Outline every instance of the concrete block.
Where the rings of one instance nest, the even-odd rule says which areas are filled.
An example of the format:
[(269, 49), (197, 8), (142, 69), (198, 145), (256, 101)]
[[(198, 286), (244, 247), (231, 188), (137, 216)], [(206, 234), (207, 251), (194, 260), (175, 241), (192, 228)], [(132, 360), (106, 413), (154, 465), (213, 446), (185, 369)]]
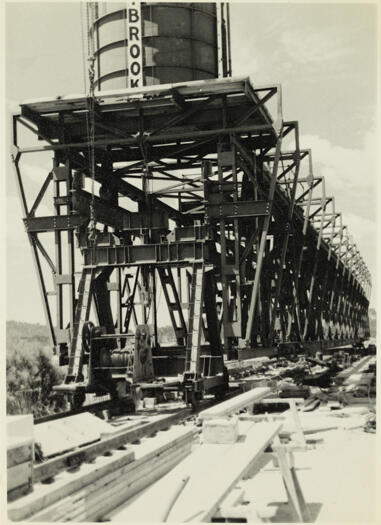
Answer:
[(238, 438), (238, 418), (235, 417), (230, 419), (221, 418), (217, 419), (206, 420), (203, 425), (202, 435), (202, 439), (203, 443), (208, 444), (226, 444), (235, 443)]
[(154, 397), (148, 397), (144, 398), (144, 407), (148, 409), (154, 409), (156, 405), (156, 398)]

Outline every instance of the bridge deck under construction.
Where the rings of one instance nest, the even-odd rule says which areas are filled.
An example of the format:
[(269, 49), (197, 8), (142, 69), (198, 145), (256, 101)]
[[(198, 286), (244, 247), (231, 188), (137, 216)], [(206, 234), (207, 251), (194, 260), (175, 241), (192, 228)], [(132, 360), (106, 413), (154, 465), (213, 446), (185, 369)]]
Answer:
[[(110, 369), (113, 383), (129, 368), (129, 353), (123, 350), (133, 326), (152, 326), (152, 369), (139, 372), (135, 378), (184, 375), (197, 389), (201, 380), (206, 390), (221, 386), (224, 353), (229, 359), (258, 354), (265, 349), (308, 351), (348, 344), (368, 334), (367, 312), (370, 275), (338, 212), (334, 197), (326, 195), (324, 178), (314, 176), (311, 151), (300, 147), (298, 121), (283, 122), (280, 86), (254, 87), (248, 78), (230, 78), (97, 93), (91, 101), (85, 95), (22, 103), (21, 114), (14, 117), (14, 162), (24, 209), (24, 223), (33, 249), (53, 345), (59, 349), (62, 364), (70, 364), (66, 384), (84, 384), (83, 365), (88, 364), (95, 374), (91, 381), (110, 391)], [(24, 191), (22, 161), (27, 154), (52, 151), (53, 163), (35, 199), (30, 204)], [(158, 344), (158, 295), (163, 295), (176, 339), (175, 348)], [(110, 354), (92, 365), (84, 330), (93, 310), (102, 331), (92, 335)], [(18, 145), (18, 126), (24, 125), (39, 138), (38, 144)], [(47, 233), (54, 237), (55, 257), (50, 256), (42, 240)], [(39, 205), (50, 197), (51, 215), (39, 216)], [(53, 291), (48, 291), (43, 263), (53, 274)], [(268, 106), (274, 104), (276, 116), (271, 118)], [(54, 307), (48, 298), (52, 292), (57, 299)]]

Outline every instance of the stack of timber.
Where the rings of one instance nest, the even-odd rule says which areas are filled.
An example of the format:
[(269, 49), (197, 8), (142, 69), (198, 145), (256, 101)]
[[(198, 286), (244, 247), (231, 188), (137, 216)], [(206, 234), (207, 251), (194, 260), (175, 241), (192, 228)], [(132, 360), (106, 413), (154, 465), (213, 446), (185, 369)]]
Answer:
[[(115, 428), (94, 416), (86, 415), (86, 430), (79, 424), (83, 415), (74, 416), (70, 432), (74, 449), (33, 466), (33, 427), (27, 432), (25, 418), (22, 433), (8, 440), (8, 482), (9, 518), (14, 521), (96, 521), (108, 519), (136, 522), (148, 521), (207, 521), (213, 519), (237, 519), (251, 521), (271, 521), (278, 506), (263, 502), (256, 492), (262, 478), (272, 486), (284, 487), (276, 493), (282, 494), (283, 508), (292, 521), (309, 521), (309, 514), (294, 466), (294, 453), (308, 453), (326, 440), (327, 434), (362, 431), (369, 415), (369, 406), (345, 407), (345, 402), (333, 401), (333, 394), (348, 386), (357, 377), (376, 373), (375, 356), (366, 356), (340, 374), (336, 386), (321, 394), (318, 404), (309, 411), (310, 403), (301, 398), (280, 398), (277, 388), (257, 387), (208, 408), (199, 413), (197, 422), (202, 424), (202, 428), (189, 422), (185, 426), (177, 424), (189, 409), (143, 417), (139, 423), (131, 421)], [(59, 443), (46, 442), (44, 447), (47, 457)], [(40, 434), (44, 434), (44, 425), (58, 432), (52, 422), (38, 424)], [(258, 406), (265, 407), (265, 414), (259, 414), (253, 409)], [(60, 445), (66, 451), (69, 443), (65, 437)], [(35, 490), (14, 501), (22, 494), (30, 491), (33, 480)], [(97, 419), (96, 425), (90, 428), (90, 418)], [(67, 422), (60, 422), (57, 426), (67, 428)], [(265, 467), (274, 460), (275, 468)], [(150, 498), (155, 498), (155, 505), (149, 504)], [(283, 406), (280, 413), (272, 412)], [(153, 433), (155, 437), (146, 438)]]
[(203, 423), (203, 429), (199, 445), (195, 447), (190, 455), (163, 478), (131, 502), (126, 501), (124, 505), (114, 511), (108, 518), (112, 520), (135, 523), (148, 522), (209, 522), (222, 516), (227, 519), (239, 518), (244, 520), (253, 515), (260, 521), (265, 520), (267, 509), (256, 508), (254, 504), (245, 508), (241, 505), (239, 483), (255, 475), (273, 456), (266, 451), (270, 445), (276, 455), (282, 480), (286, 488), (295, 521), (309, 521), (309, 514), (287, 449), (280, 443), (279, 436), (282, 426), (280, 422), (257, 423), (252, 420), (241, 420), (237, 412), (253, 408), (254, 403), (265, 398), (271, 391), (267, 388), (257, 388), (243, 394), (200, 413), (199, 418)]
[[(234, 444), (202, 444), (185, 460), (125, 509), (112, 514), (112, 520), (134, 523), (149, 522), (186, 522), (190, 521), (207, 522), (211, 520), (217, 512), (220, 504), (241, 478), (248, 474), (265, 450), (280, 430), (282, 424), (276, 423), (242, 423), (239, 438)], [(155, 500), (155, 506), (149, 503)]]
[(33, 485), (33, 470), (34, 448), (33, 425), (33, 415), (14, 415), (7, 417), (7, 486), (8, 500), (10, 501), (30, 491)]
[(136, 494), (169, 471), (176, 464), (189, 454), (197, 433), (197, 428), (179, 425), (171, 427), (171, 431), (159, 431), (155, 437), (144, 439), (138, 444), (132, 444), (114, 451), (103, 456), (99, 456), (91, 462), (82, 464), (79, 470), (62, 472), (57, 474), (53, 483), (35, 485), (33, 493), (8, 505), (8, 516), (13, 521), (27, 520), (32, 521), (99, 521), (105, 514)]

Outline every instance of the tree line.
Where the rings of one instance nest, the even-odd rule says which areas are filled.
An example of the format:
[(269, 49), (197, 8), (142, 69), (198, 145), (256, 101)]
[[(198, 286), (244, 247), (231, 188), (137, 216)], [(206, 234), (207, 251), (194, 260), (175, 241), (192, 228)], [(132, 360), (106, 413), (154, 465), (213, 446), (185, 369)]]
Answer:
[[(8, 414), (18, 414), (33, 413), (35, 417), (39, 417), (56, 412), (60, 412), (66, 408), (66, 399), (53, 391), (53, 386), (62, 383), (64, 376), (64, 369), (58, 366), (51, 347), (47, 327), (42, 325), (15, 321), (6, 321), (6, 371), (7, 393), (6, 405)], [(163, 343), (175, 341), (174, 333), (171, 326), (159, 327), (159, 341)]]

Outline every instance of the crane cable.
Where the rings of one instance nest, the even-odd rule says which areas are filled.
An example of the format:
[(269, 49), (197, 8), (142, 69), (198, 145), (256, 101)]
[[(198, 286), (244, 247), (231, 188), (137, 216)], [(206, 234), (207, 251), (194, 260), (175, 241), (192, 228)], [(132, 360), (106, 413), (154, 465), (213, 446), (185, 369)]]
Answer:
[[(85, 49), (85, 45), (89, 46), (88, 45), (88, 39), (85, 44), (84, 25), (85, 23), (83, 19), (83, 14), (86, 7), (85, 3), (81, 2), (80, 6), (81, 28), (81, 33), (82, 55), (83, 77), (83, 81), (84, 93), (87, 94), (87, 82), (88, 78), (86, 65), (87, 61), (87, 54)], [(90, 132), (89, 115), (87, 111), (85, 114), (86, 130), (88, 141), (87, 145), (88, 147), (88, 158), (91, 159), (90, 140)], [(89, 20), (87, 16), (86, 27), (86, 35), (88, 34)], [(91, 176), (91, 174), (89, 168), (89, 172)]]
[(94, 42), (92, 11), (92, 4), (88, 2), (86, 5), (87, 23), (88, 65), (89, 89), (89, 93), (87, 98), (88, 108), (88, 131), (89, 153), (89, 168), (91, 179), (91, 188), (90, 215), (88, 239), (95, 246), (97, 236), (96, 225), (95, 202), (95, 119), (95, 103), (94, 86), (95, 70), (94, 65), (95, 61)]

